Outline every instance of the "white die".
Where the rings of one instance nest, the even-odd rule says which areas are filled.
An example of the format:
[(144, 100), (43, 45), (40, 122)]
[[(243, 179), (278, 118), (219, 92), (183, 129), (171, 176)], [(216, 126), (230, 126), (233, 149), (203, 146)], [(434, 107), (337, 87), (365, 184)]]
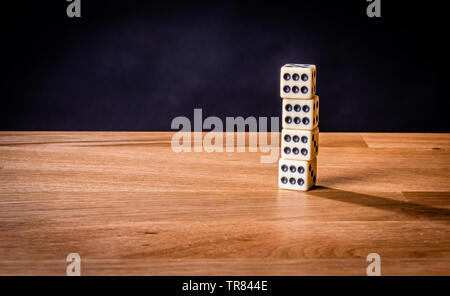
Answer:
[(280, 188), (285, 189), (290, 189), (295, 190), (306, 191), (316, 184), (317, 174), (317, 160), (316, 158), (310, 161), (304, 161), (292, 160), (280, 159), (278, 168), (279, 172), (279, 179), (278, 183)]
[(319, 129), (318, 127), (311, 131), (301, 130), (294, 130), (284, 129), (282, 130), (281, 149), (282, 158), (296, 160), (310, 160), (314, 159), (318, 155), (319, 149)]
[(280, 87), (280, 94), (281, 98), (286, 98), (307, 99), (312, 98), (316, 93), (316, 65), (300, 64), (286, 64), (281, 68)]
[(319, 120), (319, 96), (314, 96), (313, 100), (283, 99), (282, 120), (282, 127), (285, 128), (290, 129), (311, 130), (318, 126)]

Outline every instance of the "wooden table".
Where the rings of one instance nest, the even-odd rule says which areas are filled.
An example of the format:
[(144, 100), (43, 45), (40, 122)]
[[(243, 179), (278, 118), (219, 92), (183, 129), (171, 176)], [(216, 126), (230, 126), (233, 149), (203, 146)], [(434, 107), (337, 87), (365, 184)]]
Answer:
[(277, 163), (260, 164), (261, 152), (229, 153), (173, 153), (170, 145), (171, 133), (63, 132), (1, 132), (0, 137), (0, 274), (7, 275), (66, 275), (66, 256), (70, 253), (80, 253), (82, 275), (104, 274), (161, 275), (366, 275), (366, 255), (375, 252), (381, 256), (381, 274), (386, 275), (450, 275), (450, 134), (321, 133), (318, 163), (318, 187), (310, 192), (279, 190), (277, 186)]

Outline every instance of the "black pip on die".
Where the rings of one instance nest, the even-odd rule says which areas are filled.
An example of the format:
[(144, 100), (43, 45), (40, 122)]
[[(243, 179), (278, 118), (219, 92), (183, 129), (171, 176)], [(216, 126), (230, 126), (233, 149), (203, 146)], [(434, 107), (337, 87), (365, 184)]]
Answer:
[(288, 64), (281, 67), (280, 88), (280, 94), (283, 99), (282, 110), (282, 120), (281, 157), (278, 168), (279, 172), (278, 177), (279, 188), (306, 191), (316, 184), (317, 174), (317, 157), (319, 150), (319, 98), (316, 94), (317, 87), (316, 80), (316, 65), (298, 64)]

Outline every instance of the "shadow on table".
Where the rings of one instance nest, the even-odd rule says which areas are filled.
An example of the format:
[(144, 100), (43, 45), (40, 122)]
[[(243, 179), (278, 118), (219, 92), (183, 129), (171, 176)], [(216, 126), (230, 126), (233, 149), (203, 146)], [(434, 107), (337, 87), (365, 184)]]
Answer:
[(413, 217), (420, 219), (432, 220), (450, 223), (450, 210), (446, 209), (438, 208), (416, 203), (396, 200), (384, 197), (380, 197), (366, 194), (352, 192), (321, 186), (316, 186), (313, 190), (309, 191), (308, 194), (332, 200), (354, 204), (361, 206), (375, 208)]

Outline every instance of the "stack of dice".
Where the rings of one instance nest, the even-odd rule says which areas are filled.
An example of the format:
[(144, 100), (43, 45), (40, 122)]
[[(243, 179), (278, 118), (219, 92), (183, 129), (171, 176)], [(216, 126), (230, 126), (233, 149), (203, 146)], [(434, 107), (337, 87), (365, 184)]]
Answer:
[(306, 191), (316, 184), (317, 176), (317, 158), (319, 146), (319, 131), (318, 127), (319, 117), (319, 98), (316, 94), (316, 69), (315, 65), (302, 64), (286, 64), (281, 69), (280, 95), (283, 100), (282, 115), (281, 158), (278, 165), (279, 175), (279, 188)]

